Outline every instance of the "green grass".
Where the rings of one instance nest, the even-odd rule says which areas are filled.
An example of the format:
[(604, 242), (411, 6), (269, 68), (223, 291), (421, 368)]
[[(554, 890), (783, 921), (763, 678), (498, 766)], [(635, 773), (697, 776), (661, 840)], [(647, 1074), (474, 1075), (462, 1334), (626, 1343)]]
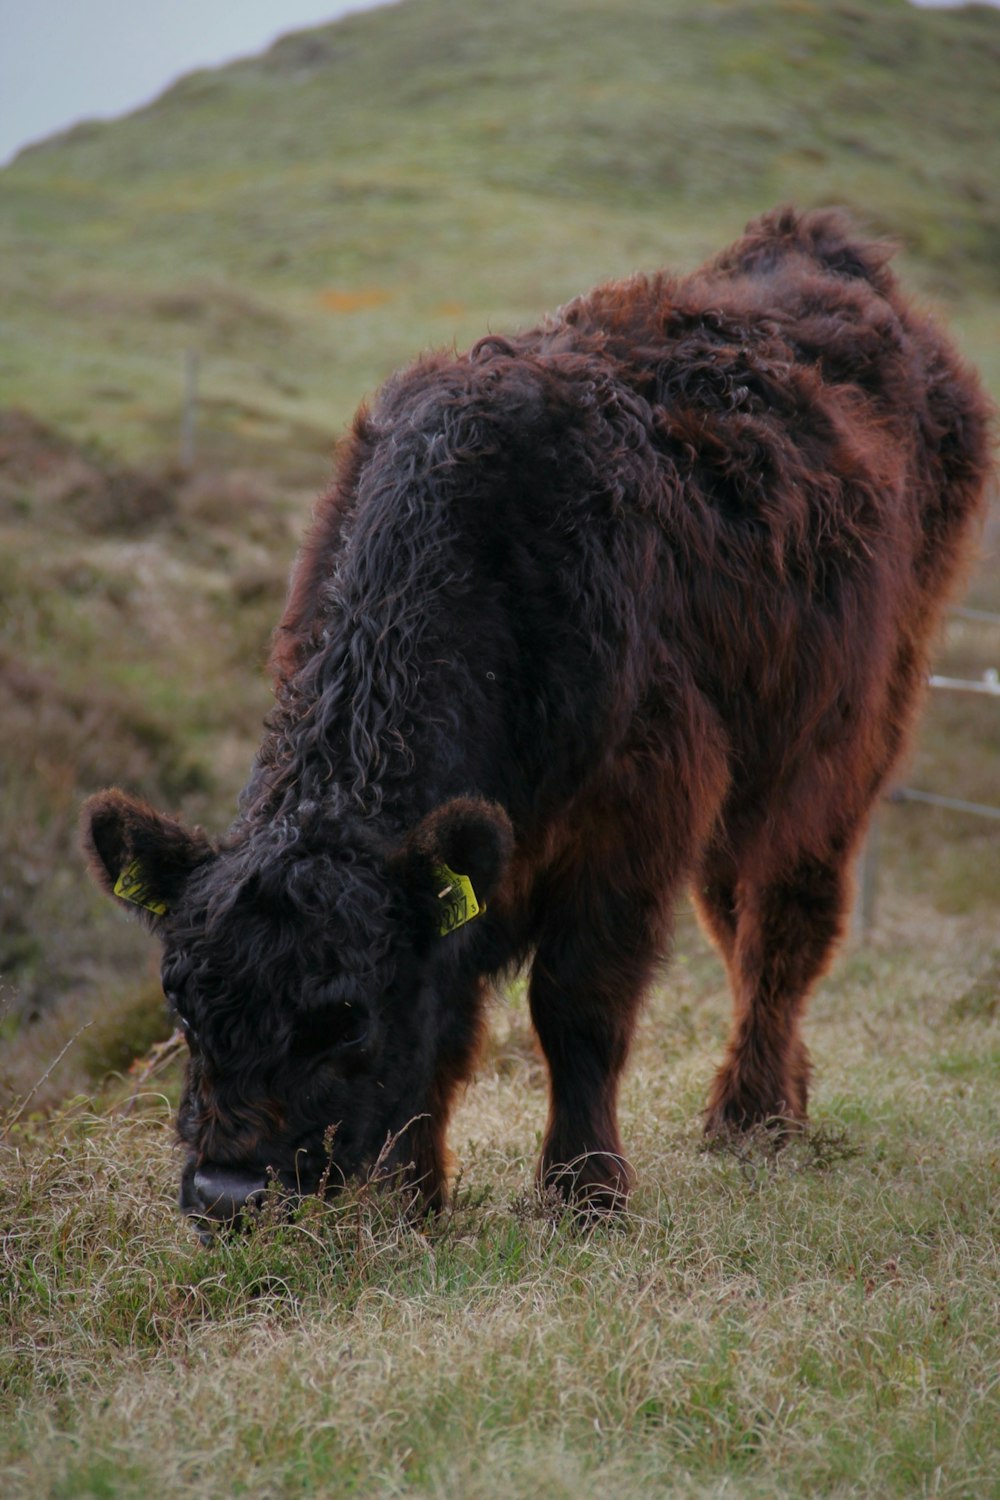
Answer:
[[(251, 1235), (200, 1250), (171, 1208), (176, 1168), (167, 1101), (150, 1087), (131, 1112), (73, 1102), (50, 1121), (17, 1121), (0, 1156), (4, 1316), (0, 1468), (9, 1495), (174, 1495), (535, 1496), (543, 1485), (558, 1495), (996, 1495), (995, 1399), (1000, 1337), (996, 1225), (997, 1093), (986, 1060), (1000, 1048), (996, 1009), (968, 1003), (977, 983), (992, 984), (1000, 954), (967, 919), (925, 918), (923, 945), (882, 945), (846, 958), (815, 1003), (809, 1032), (819, 1071), (814, 1127), (776, 1156), (761, 1142), (737, 1151), (704, 1151), (696, 1118), (726, 1021), (721, 976), (692, 924), (682, 922), (675, 984), (657, 995), (643, 1026), (622, 1109), (640, 1185), (623, 1225), (582, 1234), (527, 1191), (545, 1103), (540, 1070), (525, 1038), (524, 1002), (513, 998), (496, 1013), (494, 1049), (460, 1111), (454, 1136), (463, 1170), (454, 1211), (421, 1228), (399, 1217), (392, 1197), (358, 1189), (327, 1207), (309, 1202), (292, 1225), (266, 1219)], [(696, 1037), (682, 1043), (674, 1019), (687, 1009)]]

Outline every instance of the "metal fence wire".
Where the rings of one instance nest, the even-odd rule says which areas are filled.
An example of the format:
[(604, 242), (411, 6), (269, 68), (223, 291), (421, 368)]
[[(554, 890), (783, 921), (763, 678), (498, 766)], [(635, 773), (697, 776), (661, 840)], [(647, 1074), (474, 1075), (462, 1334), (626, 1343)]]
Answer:
[[(868, 937), (874, 922), (877, 896), (880, 837), (877, 815), (872, 822), (859, 859), (857, 894), (852, 919), (852, 932), (857, 940), (864, 942)], [(893, 804), (912, 803), (929, 805), (1000, 822), (1000, 807), (972, 802), (948, 795), (902, 786), (893, 789), (883, 800)], [(979, 679), (955, 678), (934, 673), (928, 679), (931, 689), (971, 693), (1000, 698), (1000, 672), (995, 668), (988, 668)], [(1000, 613), (958, 606), (949, 612), (953, 618), (1000, 626)]]

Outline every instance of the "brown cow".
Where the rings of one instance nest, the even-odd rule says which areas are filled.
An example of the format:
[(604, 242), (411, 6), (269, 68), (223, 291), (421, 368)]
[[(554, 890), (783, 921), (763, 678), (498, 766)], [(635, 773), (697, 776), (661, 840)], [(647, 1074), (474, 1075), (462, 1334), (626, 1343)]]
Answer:
[(686, 279), (641, 276), (597, 288), (530, 333), (423, 359), (391, 381), (357, 418), (299, 560), (273, 653), (276, 701), (236, 823), (216, 844), (115, 790), (87, 802), (83, 834), (95, 877), (163, 937), (163, 987), (190, 1039), (191, 1061), (178, 1127), (188, 1152), (181, 1206), (209, 1223), (231, 1221), (273, 1173), (292, 1192), (361, 1171), (398, 1132), (392, 1155), (432, 1206), (446, 1195), (446, 1125), (456, 1090), (474, 1067), (490, 978), (531, 957), (530, 1013), (549, 1065), (552, 1092), (539, 1178), (592, 1210), (621, 1204), (631, 1181), (615, 1118), (618, 1087), (643, 994), (666, 951), (674, 896), (688, 882), (728, 968), (736, 1011), (727, 1055), (711, 1089), (706, 1127), (713, 1132), (805, 1118), (810, 1067), (799, 1027), (808, 991), (828, 964), (849, 904), (850, 866), (872, 806), (905, 745), (926, 677), (928, 644), (962, 564), (989, 474), (988, 402), (944, 335), (898, 291), (885, 246), (860, 239), (840, 214), (780, 211), (754, 222), (735, 246)]

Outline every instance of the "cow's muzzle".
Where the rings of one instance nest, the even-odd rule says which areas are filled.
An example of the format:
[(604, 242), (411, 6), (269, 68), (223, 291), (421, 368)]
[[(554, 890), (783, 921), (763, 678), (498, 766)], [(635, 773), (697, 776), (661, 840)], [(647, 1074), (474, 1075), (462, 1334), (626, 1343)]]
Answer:
[(204, 1164), (198, 1167), (189, 1167), (182, 1180), (180, 1205), (183, 1212), (196, 1221), (203, 1239), (210, 1240), (217, 1230), (234, 1226), (248, 1209), (259, 1207), (263, 1201), (268, 1187), (267, 1179), (251, 1171), (230, 1167)]

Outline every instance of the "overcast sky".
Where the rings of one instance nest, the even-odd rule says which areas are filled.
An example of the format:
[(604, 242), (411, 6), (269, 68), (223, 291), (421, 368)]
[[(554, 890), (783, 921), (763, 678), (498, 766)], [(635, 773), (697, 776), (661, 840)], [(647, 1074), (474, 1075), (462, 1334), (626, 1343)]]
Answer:
[(281, 34), (330, 21), (350, 11), (370, 9), (388, 0), (162, 0), (157, 4), (145, 4), (140, 0), (0, 0), (0, 164), (4, 164), (25, 144), (46, 137), (85, 118), (118, 116), (150, 101), (181, 74), (259, 52)]
[[(0, 166), (22, 147), (86, 118), (118, 116), (150, 101), (181, 74), (259, 52), (280, 34), (329, 21), (350, 11), (369, 9), (392, 0), (259, 0), (163, 0), (152, 6), (139, 0), (0, 0)], [(962, 0), (936, 0), (944, 5)]]

